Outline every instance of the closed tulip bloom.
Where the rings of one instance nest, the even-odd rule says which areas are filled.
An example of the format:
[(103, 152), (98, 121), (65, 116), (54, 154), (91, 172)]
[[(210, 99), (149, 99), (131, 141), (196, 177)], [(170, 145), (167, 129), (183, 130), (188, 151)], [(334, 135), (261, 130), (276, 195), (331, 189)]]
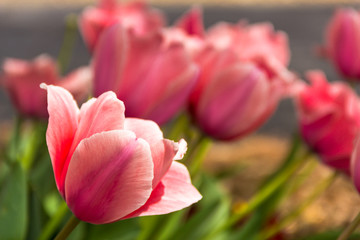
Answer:
[(320, 71), (312, 71), (307, 74), (310, 81), (311, 85), (303, 87), (299, 92), (296, 98), (296, 103), (298, 115), (298, 120), (302, 137), (312, 150), (317, 153), (322, 161), (326, 164), (332, 167), (349, 173), (351, 155), (355, 138), (359, 132), (360, 124), (360, 101), (355, 93), (346, 85), (338, 82), (334, 83), (327, 82), (325, 75)]
[(327, 27), (326, 36), (326, 44), (325, 48), (326, 54), (332, 61), (335, 66), (340, 73), (349, 80), (353, 80), (360, 81), (360, 12), (354, 9), (350, 8), (346, 8), (342, 9), (338, 9), (333, 17), (329, 23)]
[(164, 214), (182, 209), (200, 200), (201, 196), (191, 183), (189, 174), (185, 166), (175, 161), (181, 158), (186, 150), (186, 143), (183, 139), (178, 143), (163, 138), (162, 132), (155, 122), (144, 120), (124, 117), (124, 105), (113, 92), (108, 92), (87, 102), (79, 109), (70, 93), (63, 88), (43, 85), (47, 89), (48, 99), (49, 123), (46, 138), (54, 172), (57, 188), (71, 210), (78, 219), (95, 224), (101, 224), (113, 222), (118, 220), (140, 216)]
[(124, 3), (117, 3), (117, 0), (100, 0), (98, 7), (89, 7), (85, 9), (80, 18), (79, 24), (84, 39), (91, 51), (95, 49), (96, 44), (102, 32), (108, 27), (117, 22), (121, 22), (126, 27), (132, 29), (135, 34), (142, 35), (151, 32), (156, 31), (165, 25), (165, 21), (163, 15), (160, 11), (150, 8), (145, 2), (139, 1)]
[(1, 77), (2, 83), (9, 94), (13, 103), (19, 112), (20, 113), (26, 116), (38, 118), (48, 118), (46, 92), (39, 88), (41, 83), (45, 83), (62, 86), (72, 92), (77, 100), (80, 101), (87, 97), (90, 92), (92, 77), (91, 70), (87, 67), (82, 67), (72, 72), (62, 79), (59, 77), (56, 63), (48, 55), (41, 55), (31, 61), (27, 61), (18, 59), (6, 59), (3, 64), (2, 68), (3, 72)]
[(283, 89), (278, 79), (271, 79), (264, 71), (251, 61), (240, 61), (237, 56), (231, 49), (223, 50), (208, 48), (199, 56), (198, 62), (201, 70), (201, 74), (198, 82), (191, 96), (190, 109), (194, 119), (199, 127), (208, 135), (220, 140), (230, 140), (247, 135), (262, 125), (275, 110), (279, 99), (281, 98)]
[(162, 33), (149, 34), (145, 36), (140, 37), (135, 34), (131, 30), (127, 29), (120, 24), (116, 24), (104, 32), (94, 55), (94, 86), (95, 96), (98, 96), (104, 92), (109, 91), (114, 91), (120, 100), (124, 101), (126, 108), (126, 116), (143, 118), (152, 120), (160, 124), (164, 123), (176, 114), (180, 108), (184, 106), (195, 83), (198, 75), (198, 68), (189, 55), (185, 46), (181, 41), (171, 41)]

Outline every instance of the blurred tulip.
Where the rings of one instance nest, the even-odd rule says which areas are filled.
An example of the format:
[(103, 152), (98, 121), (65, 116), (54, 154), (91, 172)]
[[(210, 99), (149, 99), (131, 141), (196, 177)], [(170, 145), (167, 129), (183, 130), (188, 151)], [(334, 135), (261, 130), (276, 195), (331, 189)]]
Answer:
[(60, 193), (75, 216), (81, 220), (96, 224), (102, 224), (133, 217), (140, 216), (164, 214), (182, 209), (200, 200), (201, 195), (191, 183), (189, 174), (185, 166), (175, 161), (181, 158), (186, 150), (186, 143), (183, 139), (178, 143), (163, 138), (162, 132), (155, 122), (129, 118), (125, 119), (123, 102), (117, 99), (113, 92), (104, 93), (97, 99), (91, 99), (79, 109), (70, 93), (59, 87), (42, 85), (47, 89), (48, 98), (49, 123), (46, 137), (57, 186)]
[(310, 148), (318, 154), (323, 162), (332, 167), (349, 173), (350, 162), (350, 158), (355, 138), (359, 132), (360, 122), (360, 101), (355, 93), (347, 86), (341, 83), (328, 83), (324, 74), (320, 71), (312, 71), (307, 73), (308, 78), (312, 84), (311, 86), (305, 86), (299, 92), (296, 98), (299, 126), (303, 138)]
[(59, 78), (56, 64), (48, 55), (40, 55), (32, 61), (28, 61), (17, 59), (6, 59), (3, 64), (2, 83), (8, 92), (14, 105), (21, 114), (32, 117), (41, 118), (48, 118), (46, 94), (40, 87), (40, 83), (54, 84), (65, 88), (72, 92), (77, 100), (80, 101), (84, 100), (90, 92), (92, 77), (91, 70), (87, 67), (82, 67), (74, 71), (64, 78), (62, 79)]
[(230, 140), (244, 136), (255, 130), (263, 124), (275, 110), (280, 99), (290, 93), (295, 76), (286, 69), (289, 59), (289, 49), (287, 43), (287, 36), (281, 32), (274, 33), (271, 23), (249, 25), (241, 22), (236, 25), (225, 23), (220, 23), (211, 28), (205, 36), (207, 46), (194, 58), (200, 68), (200, 76), (191, 96), (190, 110), (199, 127), (207, 134), (217, 139), (224, 140)]
[(98, 7), (89, 7), (85, 9), (80, 18), (80, 22), (79, 23), (83, 37), (90, 50), (93, 51), (102, 32), (108, 27), (115, 23), (119, 22), (127, 28), (132, 29), (133, 32), (138, 35), (143, 35), (147, 33), (156, 31), (163, 27), (165, 23), (163, 15), (160, 11), (150, 8), (145, 2), (137, 1), (126, 3), (119, 3), (115, 0), (100, 0)]
[(360, 12), (354, 9), (350, 8), (346, 8), (342, 9), (338, 9), (333, 17), (329, 23), (327, 27), (326, 36), (326, 44), (325, 48), (326, 56), (330, 58), (335, 66), (339, 72), (349, 80), (353, 80), (360, 81)]
[(104, 32), (100, 40), (94, 56), (94, 65), (95, 95), (98, 96), (104, 92), (111, 90), (117, 94), (118, 98), (125, 102), (126, 110), (126, 116), (150, 119), (160, 124), (169, 120), (186, 102), (198, 76), (198, 68), (192, 61), (184, 45), (179, 41), (171, 41), (162, 33), (149, 34), (141, 37), (136, 35), (130, 30), (125, 28), (120, 24), (116, 24)]
[(214, 49), (210, 47), (200, 54), (197, 60), (201, 70), (201, 74), (197, 85), (192, 93), (190, 107), (193, 117), (201, 129), (207, 134), (217, 139), (224, 140), (229, 140), (243, 136), (253, 131), (263, 124), (274, 111), (280, 98), (282, 97), (284, 88), (283, 88), (281, 79), (271, 78), (264, 71), (251, 61), (240, 61), (235, 53), (230, 49), (222, 50)]
[(209, 29), (206, 39), (218, 49), (224, 49), (231, 48), (238, 56), (242, 60), (261, 61), (265, 58), (274, 58), (283, 66), (287, 66), (290, 59), (290, 52), (288, 44), (288, 39), (286, 33), (279, 31), (275, 32), (271, 23), (263, 23), (248, 25), (242, 20), (238, 24), (220, 23)]

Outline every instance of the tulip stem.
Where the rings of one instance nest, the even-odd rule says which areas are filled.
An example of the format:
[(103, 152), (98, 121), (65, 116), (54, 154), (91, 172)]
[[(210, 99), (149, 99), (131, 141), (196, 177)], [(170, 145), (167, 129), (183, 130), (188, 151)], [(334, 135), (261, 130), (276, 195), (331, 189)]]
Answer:
[(210, 149), (212, 141), (207, 136), (201, 135), (199, 140), (196, 145), (197, 146), (193, 146), (194, 150), (195, 150), (196, 147), (196, 151), (192, 159), (191, 158), (191, 163), (189, 168), (191, 177), (195, 177), (200, 169), (208, 151)]
[(355, 218), (344, 230), (337, 240), (345, 240), (349, 239), (351, 235), (360, 224), (360, 211), (357, 216)]
[(68, 210), (67, 204), (64, 201), (63, 203), (52, 217), (49, 222), (45, 225), (44, 229), (39, 238), (39, 240), (45, 240), (50, 239), (55, 230), (62, 221)]
[(77, 16), (74, 14), (69, 14), (66, 18), (66, 25), (63, 42), (58, 56), (58, 62), (59, 70), (61, 74), (64, 74), (69, 64), (72, 54), (73, 47), (76, 39), (77, 29)]
[(80, 220), (76, 218), (76, 217), (72, 215), (72, 216), (68, 221), (61, 231), (58, 234), (55, 238), (55, 240), (66, 240), (67, 238), (71, 233), (77, 226), (80, 222)]
[(8, 148), (9, 150), (8, 154), (8, 158), (10, 162), (14, 162), (19, 159), (18, 158), (19, 153), (18, 152), (21, 136), (21, 128), (23, 124), (24, 120), (20, 115), (16, 116), (14, 127), (12, 135), (10, 142), (10, 144)]

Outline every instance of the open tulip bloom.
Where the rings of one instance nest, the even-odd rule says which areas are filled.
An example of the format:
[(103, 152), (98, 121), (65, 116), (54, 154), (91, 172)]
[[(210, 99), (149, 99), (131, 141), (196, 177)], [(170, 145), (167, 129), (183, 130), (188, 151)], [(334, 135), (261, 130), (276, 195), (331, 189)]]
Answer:
[(70, 93), (63, 88), (44, 84), (41, 86), (47, 89), (48, 99), (49, 123), (46, 138), (58, 190), (75, 216), (80, 220), (95, 224), (101, 224), (113, 222), (118, 220), (140, 216), (164, 214), (182, 209), (200, 200), (201, 196), (197, 190), (191, 183), (189, 174), (185, 166), (175, 161), (181, 158), (186, 150), (186, 142), (181, 139), (178, 143), (163, 138), (162, 132), (155, 122), (132, 118), (125, 118), (124, 114), (125, 108), (123, 102), (117, 99), (113, 92), (107, 92), (87, 102), (79, 109)]

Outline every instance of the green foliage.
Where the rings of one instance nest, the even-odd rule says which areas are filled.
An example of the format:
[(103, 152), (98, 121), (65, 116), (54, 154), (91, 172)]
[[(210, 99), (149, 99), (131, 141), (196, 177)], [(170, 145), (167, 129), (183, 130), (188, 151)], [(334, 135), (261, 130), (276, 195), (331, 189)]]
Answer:
[(11, 165), (8, 173), (4, 179), (1, 186), (0, 191), (0, 228), (1, 238), (5, 240), (19, 240), (24, 239), (26, 235), (28, 206), (27, 205), (28, 200), (27, 191), (27, 187), (25, 171), (17, 161)]

